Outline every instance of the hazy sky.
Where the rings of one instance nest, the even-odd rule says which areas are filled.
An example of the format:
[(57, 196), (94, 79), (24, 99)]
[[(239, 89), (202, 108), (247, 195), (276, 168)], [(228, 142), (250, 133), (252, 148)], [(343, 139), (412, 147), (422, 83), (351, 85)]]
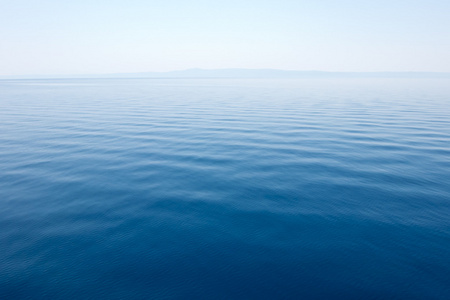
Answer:
[(273, 68), (293, 70), (356, 71), (435, 71), (450, 72), (450, 0), (256, 0), (193, 0), (189, 1), (173, 0), (79, 0), (75, 1), (53, 0), (0, 0), (0, 75), (90, 73), (165, 71), (190, 68)]

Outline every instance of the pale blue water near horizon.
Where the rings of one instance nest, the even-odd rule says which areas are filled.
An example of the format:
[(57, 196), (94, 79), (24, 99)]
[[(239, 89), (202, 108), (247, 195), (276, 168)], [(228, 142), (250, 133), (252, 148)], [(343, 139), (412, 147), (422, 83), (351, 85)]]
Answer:
[(0, 299), (211, 299), (450, 299), (450, 79), (61, 79), (49, 80), (0, 80)]

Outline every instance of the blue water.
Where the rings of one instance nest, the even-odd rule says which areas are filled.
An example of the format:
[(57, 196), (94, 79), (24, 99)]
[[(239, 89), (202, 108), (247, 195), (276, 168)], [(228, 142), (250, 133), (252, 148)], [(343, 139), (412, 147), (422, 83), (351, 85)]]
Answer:
[(0, 88), (0, 299), (378, 299), (450, 299), (450, 79), (259, 79), (61, 79), (57, 80), (1, 80)]

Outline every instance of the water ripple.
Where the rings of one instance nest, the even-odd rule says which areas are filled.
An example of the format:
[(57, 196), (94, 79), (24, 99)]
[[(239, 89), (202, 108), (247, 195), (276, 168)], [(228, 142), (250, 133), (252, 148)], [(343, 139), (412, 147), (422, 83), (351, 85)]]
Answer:
[(0, 245), (0, 299), (39, 299), (98, 298), (102, 299), (185, 298), (265, 299), (284, 298), (380, 298), (445, 299), (450, 297), (449, 223), (450, 207), (450, 120), (448, 79), (418, 80), (390, 79), (302, 80), (81, 79), (77, 80), (1, 80), (0, 117)]

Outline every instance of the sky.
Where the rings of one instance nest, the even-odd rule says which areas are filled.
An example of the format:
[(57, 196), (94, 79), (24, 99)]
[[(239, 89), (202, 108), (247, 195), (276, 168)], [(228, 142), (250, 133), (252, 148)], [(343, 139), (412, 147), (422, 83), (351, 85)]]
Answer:
[(82, 0), (72, 1), (50, 0), (0, 0), (0, 75), (57, 74), (94, 74), (180, 70), (192, 68), (216, 69), (221, 68), (234, 68), (337, 71), (405, 71), (450, 72), (450, 0), (307, 0), (220, 0), (158, 0)]

